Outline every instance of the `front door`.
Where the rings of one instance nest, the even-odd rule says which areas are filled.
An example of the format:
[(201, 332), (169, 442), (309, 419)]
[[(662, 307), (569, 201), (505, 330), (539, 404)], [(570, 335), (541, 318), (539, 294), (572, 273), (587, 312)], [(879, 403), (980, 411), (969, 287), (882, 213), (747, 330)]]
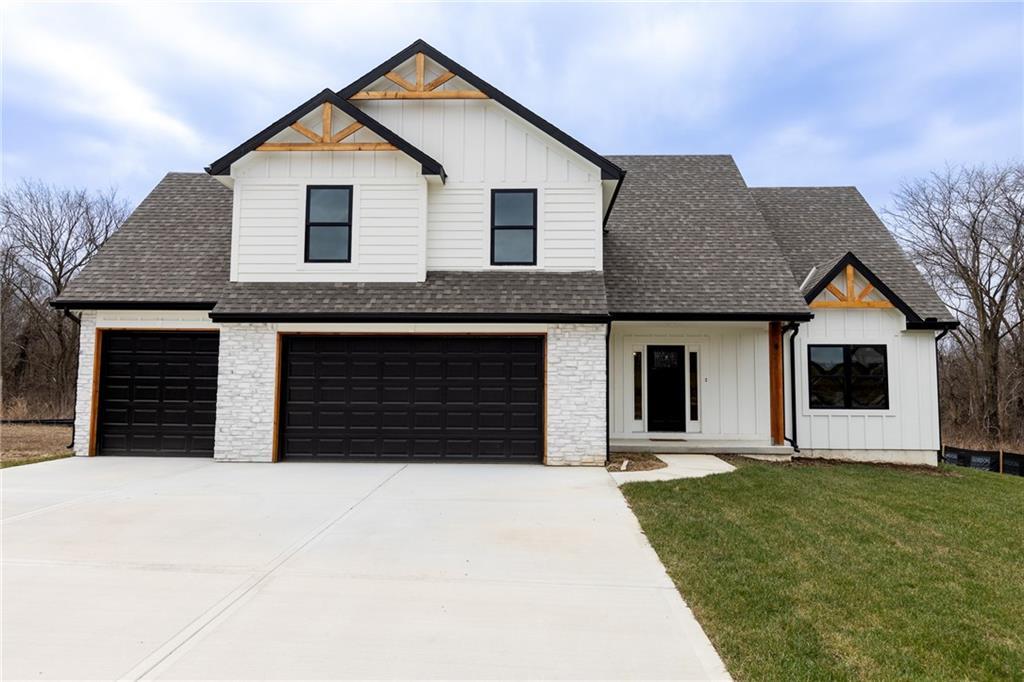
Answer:
[(647, 427), (650, 431), (686, 432), (686, 425), (687, 386), (686, 381), (686, 354), (684, 346), (658, 346), (652, 345), (647, 347), (648, 353), (648, 408), (649, 412)]

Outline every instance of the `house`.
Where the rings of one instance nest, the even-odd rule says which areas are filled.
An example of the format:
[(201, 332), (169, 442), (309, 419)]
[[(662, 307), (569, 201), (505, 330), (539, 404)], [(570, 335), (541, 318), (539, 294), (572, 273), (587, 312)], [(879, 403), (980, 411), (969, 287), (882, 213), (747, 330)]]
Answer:
[(730, 156), (602, 156), (420, 40), (341, 90), (318, 93), (210, 165), (204, 174), (168, 174), (54, 304), (80, 319), (81, 343), (74, 447), (77, 455), (202, 455), (241, 462), (312, 458), (543, 462), (549, 464), (603, 464), (609, 451), (740, 452), (784, 459), (798, 449), (802, 455), (931, 464), (939, 447), (935, 337), (956, 323), (854, 187), (749, 188)]

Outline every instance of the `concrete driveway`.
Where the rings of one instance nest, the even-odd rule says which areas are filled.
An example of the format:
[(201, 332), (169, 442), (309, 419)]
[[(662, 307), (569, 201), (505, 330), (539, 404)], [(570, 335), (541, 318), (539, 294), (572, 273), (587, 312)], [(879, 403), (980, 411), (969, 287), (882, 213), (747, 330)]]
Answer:
[(283, 463), (275, 465), (215, 463), (209, 460), (133, 458), (70, 458), (2, 471), (2, 678), (80, 678), (656, 678), (701, 679), (727, 676), (720, 659), (670, 581), (609, 475), (601, 469), (562, 469), (517, 465)]

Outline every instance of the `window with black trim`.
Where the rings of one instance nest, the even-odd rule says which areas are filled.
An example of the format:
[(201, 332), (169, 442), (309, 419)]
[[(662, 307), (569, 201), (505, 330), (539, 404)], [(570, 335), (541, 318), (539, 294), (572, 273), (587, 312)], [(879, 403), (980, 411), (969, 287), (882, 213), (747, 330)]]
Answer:
[(491, 231), (491, 265), (536, 265), (536, 220), (537, 216), (536, 189), (518, 189), (516, 190), (492, 190)]
[(885, 345), (808, 345), (808, 370), (809, 406), (813, 409), (888, 409), (889, 404), (887, 368), (887, 349)]
[(351, 262), (352, 186), (308, 186), (306, 202), (305, 245), (305, 262), (321, 262), (344, 263)]

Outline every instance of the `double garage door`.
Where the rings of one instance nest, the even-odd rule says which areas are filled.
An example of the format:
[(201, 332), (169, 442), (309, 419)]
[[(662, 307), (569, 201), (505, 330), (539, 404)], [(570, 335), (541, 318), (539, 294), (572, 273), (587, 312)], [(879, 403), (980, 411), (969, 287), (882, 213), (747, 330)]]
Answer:
[[(282, 337), (278, 429), (279, 457), (310, 458), (518, 461), (540, 461), (543, 450), (543, 337), (533, 336), (368, 336), (298, 335)], [(218, 339), (217, 333), (108, 331), (103, 333), (97, 423), (97, 453), (212, 456), (216, 403)]]

